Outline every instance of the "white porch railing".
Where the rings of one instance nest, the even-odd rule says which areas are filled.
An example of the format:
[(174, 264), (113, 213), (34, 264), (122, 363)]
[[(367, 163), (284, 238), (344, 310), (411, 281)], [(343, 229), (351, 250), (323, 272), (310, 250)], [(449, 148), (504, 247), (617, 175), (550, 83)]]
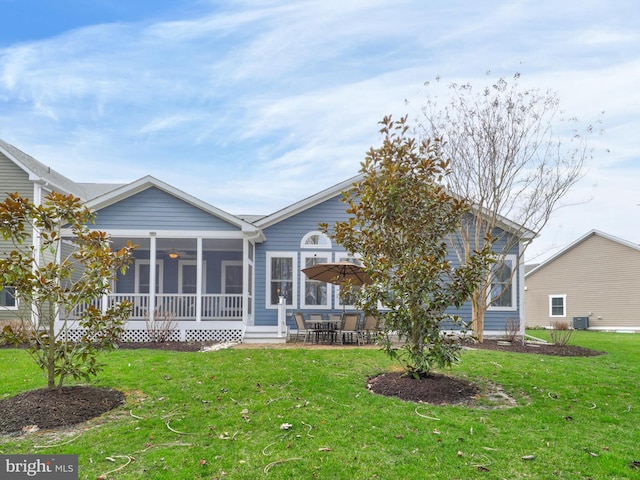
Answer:
[[(203, 294), (201, 298), (201, 317), (202, 321), (213, 320), (241, 320), (243, 312), (243, 298), (241, 294)], [(155, 310), (160, 316), (169, 315), (176, 321), (195, 321), (197, 312), (197, 294), (155, 294)], [(150, 309), (150, 298), (148, 294), (126, 294), (119, 293), (107, 295), (109, 306), (127, 299), (133, 304), (130, 320), (146, 320)], [(85, 306), (78, 306), (69, 317), (73, 320), (78, 319)], [(92, 302), (97, 308), (101, 308), (102, 300)]]
[(202, 296), (202, 319), (241, 319), (243, 312), (243, 296), (240, 294), (206, 294)]

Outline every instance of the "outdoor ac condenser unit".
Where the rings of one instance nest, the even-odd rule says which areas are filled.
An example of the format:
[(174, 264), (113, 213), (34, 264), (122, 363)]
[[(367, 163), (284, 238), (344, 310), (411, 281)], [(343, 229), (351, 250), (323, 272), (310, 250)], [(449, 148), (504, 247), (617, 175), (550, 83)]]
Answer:
[(573, 328), (579, 330), (586, 330), (589, 326), (589, 317), (573, 317)]

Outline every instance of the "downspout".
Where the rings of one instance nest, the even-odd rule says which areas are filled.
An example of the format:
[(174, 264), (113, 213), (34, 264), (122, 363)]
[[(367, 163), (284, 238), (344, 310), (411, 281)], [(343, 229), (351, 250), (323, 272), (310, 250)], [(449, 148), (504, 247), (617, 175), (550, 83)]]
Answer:
[[(248, 313), (250, 309), (249, 304), (250, 299), (249, 296), (249, 285), (252, 284), (253, 280), (249, 281), (249, 260), (250, 262), (249, 253), (250, 240), (246, 237), (243, 240), (242, 256), (243, 260), (242, 264), (243, 274), (243, 283), (242, 292), (243, 296), (242, 301), (243, 308), (242, 309), (243, 337), (247, 327), (249, 324), (249, 315)], [(254, 250), (254, 256), (255, 254), (255, 248)]]
[[(39, 254), (41, 246), (41, 240), (40, 231), (34, 226), (32, 230), (32, 243), (34, 248), (33, 253), (33, 258), (32, 271), (35, 275), (38, 269), (40, 261), (40, 256)], [(33, 183), (33, 201), (34, 205), (41, 205), (43, 196), (42, 195), (42, 186), (36, 182)], [(40, 322), (38, 318), (37, 312), (34, 302), (31, 305), (31, 323), (39, 328), (40, 328)], [(56, 321), (59, 320), (56, 316)]]

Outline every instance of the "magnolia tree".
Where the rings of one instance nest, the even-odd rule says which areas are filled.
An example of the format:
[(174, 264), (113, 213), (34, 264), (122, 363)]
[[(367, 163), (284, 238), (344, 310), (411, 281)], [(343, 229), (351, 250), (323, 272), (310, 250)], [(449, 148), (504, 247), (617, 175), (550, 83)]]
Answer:
[[(554, 92), (520, 87), (517, 73), (511, 82), (502, 77), (488, 86), (476, 89), (470, 84), (450, 83), (448, 96), (429, 95), (422, 109), (417, 132), (427, 137), (442, 138), (442, 154), (450, 160), (451, 174), (447, 179), (451, 193), (470, 200), (475, 207), (462, 218), (462, 227), (455, 243), (459, 258), (465, 258), (485, 245), (485, 232), (493, 233), (499, 256), (496, 266), (484, 270), (481, 283), (471, 296), (473, 329), (478, 340), (482, 343), (485, 311), (493, 305), (513, 309), (514, 275), (529, 242), (542, 230), (556, 210), (563, 205), (562, 200), (573, 186), (583, 177), (585, 160), (590, 156), (584, 137), (593, 131), (589, 126), (582, 135), (576, 130), (576, 118), (565, 118), (559, 110), (559, 100)], [(507, 257), (516, 252), (517, 258)], [(559, 135), (552, 127), (559, 127)]]
[[(46, 376), (49, 389), (61, 388), (67, 378), (87, 380), (98, 373), (103, 365), (96, 362), (99, 351), (112, 349), (122, 333), (124, 321), (128, 318), (132, 305), (126, 301), (115, 303), (104, 309), (98, 308), (100, 298), (107, 293), (117, 271), (124, 272), (131, 261), (131, 253), (135, 247), (130, 244), (118, 251), (111, 251), (109, 236), (103, 232), (89, 229), (88, 225), (94, 221), (94, 213), (82, 205), (79, 198), (50, 193), (39, 206), (15, 193), (9, 195), (0, 205), (0, 231), (4, 240), (13, 244), (9, 252), (0, 257), (0, 288), (7, 288), (13, 291), (18, 302), (21, 328), (11, 325), (5, 326), (2, 333), (5, 340), (26, 344), (31, 355)], [(72, 313), (78, 316), (77, 325), (82, 332), (80, 337), (72, 341), (69, 334)]]
[(457, 317), (448, 313), (449, 308), (462, 306), (470, 297), (492, 259), (490, 240), (457, 265), (450, 261), (450, 245), (446, 239), (458, 230), (462, 218), (471, 208), (466, 201), (450, 194), (444, 184), (449, 174), (448, 162), (442, 158), (439, 141), (419, 141), (409, 135), (406, 117), (396, 121), (386, 116), (381, 123), (384, 140), (381, 147), (369, 151), (361, 167), (362, 179), (342, 196), (348, 207), (349, 220), (335, 223), (332, 233), (326, 224), (320, 226), (348, 251), (358, 255), (374, 283), (360, 289), (359, 305), (365, 312), (375, 312), (380, 305), (386, 330), (396, 332), (407, 342), (397, 348), (386, 335), (384, 349), (391, 357), (399, 360), (414, 377), (426, 376), (435, 367), (449, 366), (456, 360), (460, 346), (455, 336), (445, 335), (440, 327), (460, 321)]

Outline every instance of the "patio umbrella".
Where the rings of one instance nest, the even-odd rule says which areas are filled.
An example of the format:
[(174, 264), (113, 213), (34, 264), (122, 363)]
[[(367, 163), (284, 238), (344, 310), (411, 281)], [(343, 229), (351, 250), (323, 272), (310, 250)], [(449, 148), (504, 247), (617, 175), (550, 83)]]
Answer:
[[(346, 261), (341, 262), (325, 263), (319, 263), (301, 270), (309, 279), (321, 281), (339, 285), (348, 281), (354, 286), (360, 286), (373, 283), (371, 279), (362, 266)], [(345, 312), (346, 307), (343, 302), (343, 315)]]
[(364, 269), (360, 266), (351, 262), (343, 261), (344, 262), (319, 263), (302, 270), (309, 279), (327, 282), (334, 284), (340, 284), (348, 281), (355, 286), (359, 286), (372, 283), (371, 279)]

